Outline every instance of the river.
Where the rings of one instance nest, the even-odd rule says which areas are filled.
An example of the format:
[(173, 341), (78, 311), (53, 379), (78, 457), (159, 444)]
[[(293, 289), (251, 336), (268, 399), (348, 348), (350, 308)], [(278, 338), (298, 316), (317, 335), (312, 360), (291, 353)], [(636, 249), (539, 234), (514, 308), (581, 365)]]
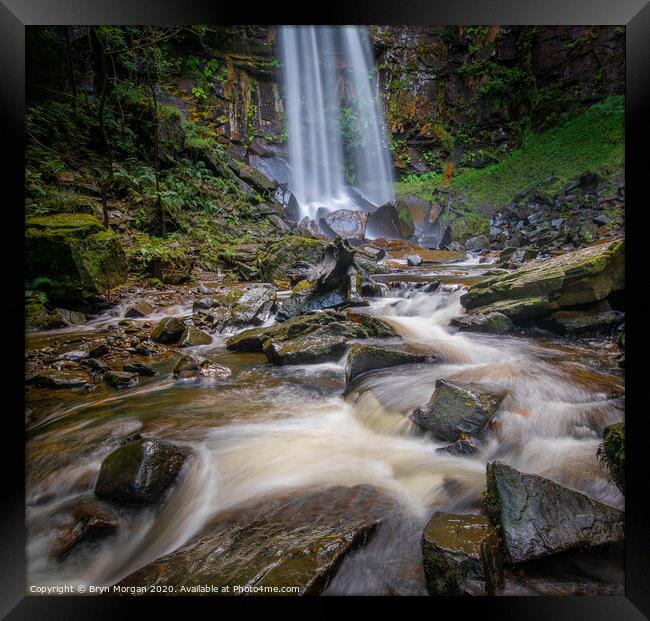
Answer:
[[(348, 556), (325, 593), (330, 594), (382, 593), (425, 594), (418, 549), (423, 525), (434, 510), (476, 513), (485, 484), (485, 463), (498, 459), (522, 471), (539, 474), (614, 507), (623, 508), (624, 499), (599, 465), (596, 453), (604, 427), (623, 418), (623, 378), (614, 371), (616, 348), (603, 341), (572, 343), (542, 332), (503, 336), (457, 332), (448, 322), (463, 312), (459, 300), (466, 286), (491, 267), (471, 258), (462, 263), (411, 268), (384, 277), (385, 282), (403, 281), (404, 286), (390, 288), (388, 297), (373, 299), (364, 310), (389, 322), (403, 338), (406, 350), (438, 355), (442, 362), (402, 366), (370, 373), (345, 394), (345, 359), (326, 364), (272, 367), (261, 354), (229, 352), (222, 334), (209, 345), (194, 348), (203, 355), (234, 370), (230, 379), (198, 384), (181, 384), (170, 379), (176, 356), (142, 359), (159, 371), (157, 377), (143, 378), (137, 387), (119, 392), (100, 386), (94, 392), (31, 390), (27, 406), (43, 412), (27, 431), (27, 469), (28, 583), (110, 585), (149, 562), (183, 545), (220, 512), (252, 502), (266, 495), (314, 487), (365, 484), (376, 486), (395, 496), (400, 508), (384, 522), (366, 547)], [(58, 530), (78, 502), (90, 497), (103, 458), (125, 437), (135, 432), (190, 447), (194, 454), (175, 491), (163, 507), (121, 511), (119, 535), (105, 543), (89, 547), (59, 563), (50, 554)], [(470, 457), (435, 453), (443, 444), (419, 431), (408, 417), (411, 411), (429, 400), (437, 378), (495, 383), (508, 391), (479, 451)], [(94, 319), (85, 327), (28, 335), (28, 348), (95, 332), (121, 320), (124, 305)], [(622, 584), (622, 570), (616, 558), (583, 558), (570, 569), (618, 585)], [(161, 314), (191, 315), (191, 305), (164, 307)], [(441, 280), (443, 285), (433, 293), (422, 292), (418, 283)], [(506, 593), (535, 592), (510, 579)]]

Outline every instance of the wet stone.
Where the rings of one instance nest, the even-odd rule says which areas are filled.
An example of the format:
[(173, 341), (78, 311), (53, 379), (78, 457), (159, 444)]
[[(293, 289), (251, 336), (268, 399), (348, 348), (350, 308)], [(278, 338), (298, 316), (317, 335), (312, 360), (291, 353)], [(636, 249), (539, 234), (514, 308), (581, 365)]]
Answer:
[(499, 552), (499, 541), (497, 532), (486, 517), (479, 515), (459, 515), (440, 512), (435, 512), (425, 528), (422, 537), (422, 557), (427, 589), (431, 595), (492, 595), (503, 585), (503, 577)]

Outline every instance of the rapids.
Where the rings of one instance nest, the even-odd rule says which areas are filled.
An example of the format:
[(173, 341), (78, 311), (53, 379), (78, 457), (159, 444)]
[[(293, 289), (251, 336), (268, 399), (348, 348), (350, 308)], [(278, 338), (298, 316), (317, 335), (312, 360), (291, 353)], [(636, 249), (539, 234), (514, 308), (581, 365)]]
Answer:
[[(111, 585), (141, 566), (189, 541), (211, 518), (232, 507), (253, 502), (265, 495), (309, 487), (368, 484), (384, 489), (399, 500), (399, 511), (382, 524), (368, 546), (348, 556), (326, 593), (424, 593), (418, 550), (422, 528), (432, 511), (477, 512), (485, 484), (485, 463), (498, 459), (526, 472), (542, 475), (620, 509), (624, 499), (599, 466), (596, 455), (603, 427), (623, 418), (623, 381), (609, 370), (614, 353), (598, 344), (570, 344), (547, 335), (495, 336), (455, 332), (448, 320), (463, 312), (459, 300), (465, 279), (482, 273), (488, 267), (471, 260), (461, 264), (414, 269), (390, 279), (425, 281), (442, 277), (445, 282), (436, 293), (422, 293), (414, 286), (390, 290), (390, 297), (373, 299), (366, 311), (393, 324), (411, 351), (437, 354), (441, 363), (410, 365), (370, 373), (345, 395), (344, 358), (334, 363), (274, 368), (261, 355), (227, 352), (222, 335), (200, 353), (233, 369), (233, 376), (222, 383), (191, 385), (174, 383), (169, 376), (176, 357), (147, 360), (161, 373), (153, 378), (143, 378), (138, 388), (116, 393), (102, 387), (67, 401), (47, 390), (33, 405), (48, 410), (48, 415), (27, 431), (28, 569), (30, 584), (76, 584)], [(61, 564), (51, 559), (50, 552), (59, 528), (77, 502), (89, 497), (102, 460), (124, 437), (135, 432), (190, 447), (194, 452), (174, 492), (162, 508), (121, 509), (118, 539), (84, 548)], [(435, 448), (445, 445), (418, 431), (407, 415), (429, 399), (437, 378), (495, 383), (509, 391), (480, 451), (468, 458), (436, 453)], [(123, 308), (94, 319), (84, 331), (119, 321)], [(170, 313), (186, 314), (188, 307), (167, 308)], [(68, 337), (80, 329), (61, 331)]]

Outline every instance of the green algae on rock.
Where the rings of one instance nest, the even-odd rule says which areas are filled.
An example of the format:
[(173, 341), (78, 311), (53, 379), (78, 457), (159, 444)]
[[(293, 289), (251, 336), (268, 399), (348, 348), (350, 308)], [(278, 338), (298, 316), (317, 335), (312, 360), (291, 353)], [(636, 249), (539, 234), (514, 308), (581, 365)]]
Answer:
[(540, 262), (526, 265), (509, 274), (496, 276), (472, 286), (461, 298), (461, 304), (473, 314), (480, 313), (500, 312), (515, 320), (538, 316), (561, 309), (604, 299), (613, 292), (624, 289), (625, 281), (624, 262), (624, 240), (618, 239), (610, 242), (594, 245)]
[(94, 215), (84, 214), (61, 213), (61, 214), (28, 218), (26, 222), (25, 243), (27, 279), (41, 279), (49, 300), (78, 300), (98, 295), (125, 282), (127, 278), (126, 256), (117, 236), (113, 232), (105, 230), (99, 220)]
[(625, 423), (621, 422), (612, 424), (606, 427), (603, 433), (603, 441), (598, 450), (598, 455), (601, 462), (609, 469), (612, 479), (620, 491), (624, 494), (625, 488)]

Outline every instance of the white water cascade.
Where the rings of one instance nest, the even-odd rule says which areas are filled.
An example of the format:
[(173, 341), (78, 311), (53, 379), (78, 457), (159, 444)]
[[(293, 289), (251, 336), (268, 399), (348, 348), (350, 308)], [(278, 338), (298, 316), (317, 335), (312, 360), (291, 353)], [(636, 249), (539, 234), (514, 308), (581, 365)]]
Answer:
[(279, 28), (278, 36), (288, 133), (289, 161), (289, 187), (300, 205), (300, 216), (314, 218), (318, 210), (359, 209), (358, 196), (377, 206), (394, 199), (391, 159), (387, 144), (387, 135), (382, 108), (377, 99), (378, 92), (374, 65), (367, 32), (364, 27), (284, 26)]

